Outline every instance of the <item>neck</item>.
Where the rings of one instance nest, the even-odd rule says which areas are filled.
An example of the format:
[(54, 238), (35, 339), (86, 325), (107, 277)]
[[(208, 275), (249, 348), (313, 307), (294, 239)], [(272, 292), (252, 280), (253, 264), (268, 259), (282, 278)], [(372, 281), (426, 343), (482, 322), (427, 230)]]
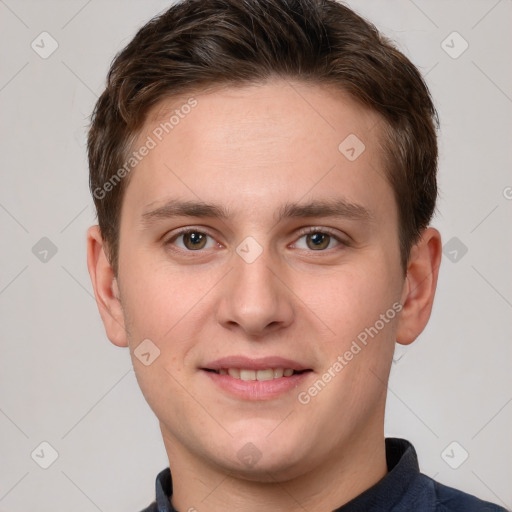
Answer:
[(195, 457), (164, 431), (164, 442), (169, 459), (173, 485), (172, 505), (180, 512), (208, 510), (212, 512), (230, 510), (237, 510), (243, 512), (253, 512), (265, 509), (291, 512), (300, 511), (317, 512), (336, 509), (362, 493), (383, 478), (387, 472), (384, 435), (382, 429), (378, 430), (372, 433), (360, 432), (343, 441), (343, 446), (333, 450), (328, 460), (322, 460), (321, 464), (313, 465), (304, 464), (305, 469), (291, 478), (284, 478), (277, 472), (267, 473), (256, 480), (248, 480), (237, 476), (236, 471), (205, 464), (204, 458)]

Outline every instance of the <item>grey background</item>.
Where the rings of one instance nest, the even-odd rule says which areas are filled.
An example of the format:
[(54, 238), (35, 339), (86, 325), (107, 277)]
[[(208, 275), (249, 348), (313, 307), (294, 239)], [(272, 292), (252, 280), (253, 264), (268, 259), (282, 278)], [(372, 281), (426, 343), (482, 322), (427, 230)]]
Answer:
[[(0, 158), (1, 166), (0, 213), (2, 249), (0, 283), (1, 354), (0, 363), (0, 511), (137, 511), (153, 500), (155, 475), (168, 464), (158, 425), (137, 386), (127, 350), (116, 348), (106, 339), (94, 300), (85, 262), (85, 230), (95, 219), (88, 187), (88, 174), (84, 144), (88, 117), (103, 86), (110, 61), (144, 22), (170, 4), (166, 1), (54, 1), (0, 0)], [(405, 437), (415, 443), (423, 472), (441, 481), (512, 508), (512, 349), (511, 222), (512, 198), (511, 151), (512, 75), (510, 62), (512, 1), (375, 1), (349, 2), (392, 38), (425, 74), (441, 117), (440, 201), (433, 225), (441, 231), (446, 246), (432, 318), (425, 332), (409, 349), (397, 351), (389, 387), (386, 434)], [(58, 49), (45, 60), (31, 48), (32, 40), (48, 51), (51, 41), (38, 35), (45, 30), (58, 42)], [(51, 462), (51, 450), (42, 443), (46, 440), (59, 454), (47, 470), (39, 466)], [(453, 59), (465, 44), (455, 31), (470, 45), (465, 52)], [(465, 450), (470, 455), (461, 465)]]

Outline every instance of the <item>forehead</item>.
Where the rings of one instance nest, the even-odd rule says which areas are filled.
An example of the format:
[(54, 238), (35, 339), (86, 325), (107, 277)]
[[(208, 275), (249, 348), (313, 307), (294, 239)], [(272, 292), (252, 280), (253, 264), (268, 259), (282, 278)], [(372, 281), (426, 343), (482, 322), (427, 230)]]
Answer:
[(228, 204), (231, 209), (257, 210), (258, 205), (277, 208), (287, 201), (296, 201), (303, 197), (328, 199), (340, 195), (353, 202), (365, 202), (374, 209), (392, 199), (392, 191), (385, 177), (381, 144), (381, 118), (355, 101), (347, 94), (329, 87), (279, 80), (275, 80), (264, 84), (239, 87), (230, 87), (163, 100), (151, 111), (132, 149), (136, 150), (146, 144), (152, 147), (133, 170), (124, 200), (137, 209), (166, 200), (169, 196)]

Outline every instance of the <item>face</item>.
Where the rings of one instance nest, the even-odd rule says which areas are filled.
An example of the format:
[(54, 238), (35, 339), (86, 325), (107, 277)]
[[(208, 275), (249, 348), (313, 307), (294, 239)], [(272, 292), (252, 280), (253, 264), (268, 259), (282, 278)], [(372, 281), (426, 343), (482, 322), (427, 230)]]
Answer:
[[(400, 264), (397, 209), (391, 187), (384, 176), (379, 117), (338, 92), (306, 84), (272, 81), (264, 85), (225, 89), (193, 96), (197, 102), (192, 109), (181, 108), (188, 100), (166, 100), (153, 111), (140, 135), (135, 149), (151, 139), (156, 143), (133, 170), (123, 202), (120, 231), (118, 284), (126, 335), (139, 385), (159, 420), (168, 452), (181, 453), (253, 479), (271, 471), (275, 478), (289, 477), (341, 456), (372, 431), (382, 429), (386, 383), (392, 358), (404, 281)], [(157, 130), (177, 108), (182, 114), (168, 134)]]

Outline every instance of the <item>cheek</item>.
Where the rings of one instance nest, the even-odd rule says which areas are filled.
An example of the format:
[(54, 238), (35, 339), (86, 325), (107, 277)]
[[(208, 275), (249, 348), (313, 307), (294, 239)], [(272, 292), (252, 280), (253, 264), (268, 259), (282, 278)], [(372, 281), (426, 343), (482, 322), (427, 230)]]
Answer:
[[(297, 276), (297, 295), (302, 298), (306, 304), (323, 322), (328, 329), (330, 335), (326, 341), (333, 344), (335, 349), (339, 349), (356, 337), (362, 331), (366, 328), (374, 325), (379, 319), (381, 314), (385, 314), (400, 297), (400, 289), (393, 277), (393, 272), (382, 262), (368, 259), (367, 264), (345, 266), (315, 279), (301, 277)], [(394, 325), (393, 319), (388, 319), (385, 330)]]
[(150, 262), (135, 261), (132, 257), (131, 262), (127, 260), (124, 268), (125, 274), (128, 278), (124, 280), (125, 285), (122, 289), (123, 307), (128, 333), (130, 353), (136, 377), (144, 397), (156, 415), (161, 418), (170, 413), (181, 413), (186, 408), (190, 398), (186, 392), (187, 378), (184, 368), (188, 355), (194, 346), (190, 328), (196, 326), (197, 314), (201, 312), (200, 302), (202, 287), (188, 287), (184, 276), (178, 272), (164, 271), (160, 268), (153, 268)]
[(130, 336), (135, 343), (137, 337), (142, 336), (164, 341), (172, 329), (194, 306), (200, 300), (203, 288), (202, 284), (195, 281), (194, 287), (183, 271), (172, 268), (164, 262), (156, 260), (144, 251), (139, 251), (138, 254), (133, 253), (124, 257), (120, 266), (120, 280), (123, 303), (123, 309), (129, 323)]
[(335, 439), (343, 430), (339, 425), (345, 425), (348, 430), (355, 417), (369, 416), (382, 399), (394, 349), (394, 337), (400, 306), (397, 302), (399, 295), (396, 282), (381, 258), (381, 262), (374, 260), (370, 264), (341, 269), (323, 281), (322, 291), (316, 290), (308, 304), (330, 329), (328, 335), (317, 340), (323, 353), (323, 368), (312, 388), (300, 390), (305, 393), (302, 398), (310, 401), (308, 406), (312, 416), (322, 417), (329, 416), (334, 420), (324, 426)]
[(122, 292), (123, 308), (133, 362), (136, 368), (141, 366), (137, 358), (137, 349), (143, 340), (149, 339), (156, 347), (155, 351), (159, 352), (159, 356), (152, 365), (156, 369), (160, 368), (158, 373), (150, 376), (155, 382), (159, 379), (169, 380), (171, 387), (173, 382), (166, 373), (167, 370), (177, 377), (183, 373), (183, 369), (194, 359), (197, 341), (206, 322), (211, 316), (211, 306), (205, 298), (218, 279), (214, 272), (195, 272), (193, 277), (188, 273), (161, 262), (155, 265), (149, 257), (145, 262), (132, 257), (126, 260), (124, 270), (128, 278), (123, 281)]

